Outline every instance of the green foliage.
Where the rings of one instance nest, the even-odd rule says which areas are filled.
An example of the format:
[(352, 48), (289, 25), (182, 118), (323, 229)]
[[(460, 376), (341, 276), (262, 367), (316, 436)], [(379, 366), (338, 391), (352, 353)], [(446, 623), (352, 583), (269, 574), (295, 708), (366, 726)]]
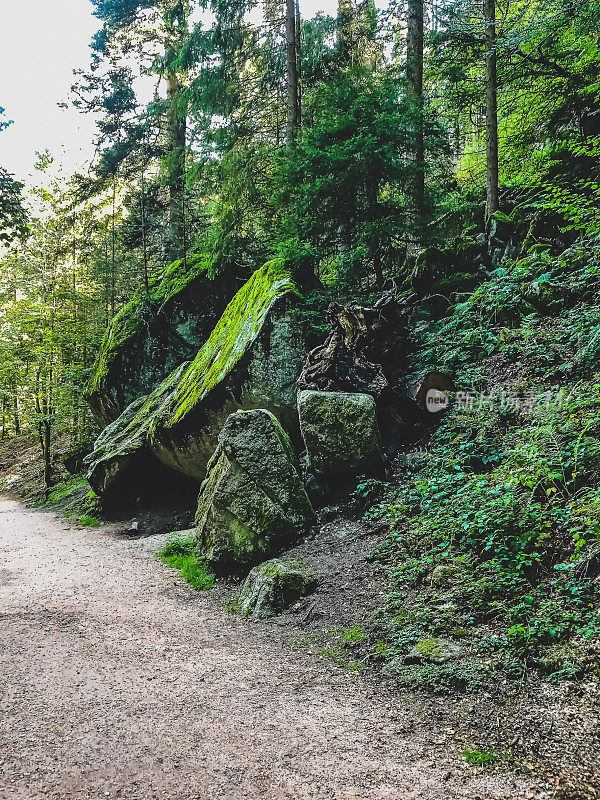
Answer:
[[(301, 242), (310, 242), (314, 259), (320, 261), (324, 281), (353, 287), (368, 275), (392, 268), (403, 255), (402, 237), (407, 225), (405, 211), (407, 189), (414, 173), (414, 167), (407, 163), (406, 153), (412, 145), (415, 113), (404, 97), (402, 78), (396, 68), (376, 72), (364, 65), (334, 75), (305, 96), (306, 112), (310, 124), (294, 150), (282, 156), (277, 175), (277, 205), (286, 208), (285, 230), (292, 230)], [(441, 147), (434, 122), (427, 120), (428, 143)]]
[(474, 749), (469, 749), (465, 748), (463, 751), (463, 755), (466, 761), (471, 765), (475, 766), (490, 765), (497, 761), (497, 756), (491, 751), (486, 751)]
[(214, 577), (208, 568), (205, 561), (197, 556), (195, 552), (196, 542), (195, 538), (175, 537), (167, 543), (157, 556), (166, 564), (175, 569), (179, 570), (183, 579), (198, 591), (208, 590), (214, 587)]
[(357, 659), (358, 650), (368, 637), (359, 623), (351, 628), (346, 629), (338, 627), (334, 628), (325, 635), (326, 641), (317, 649), (317, 655), (330, 660), (342, 667), (354, 671), (358, 671), (364, 668), (364, 659)]
[[(376, 513), (384, 513), (392, 529), (378, 556), (390, 569), (390, 594), (381, 618), (389, 631), (387, 655), (402, 682), (440, 688), (458, 685), (473, 689), (497, 676), (521, 678), (531, 667), (542, 671), (552, 680), (568, 679), (590, 670), (589, 646), (598, 639), (597, 611), (600, 595), (593, 578), (597, 573), (596, 552), (600, 542), (600, 387), (595, 374), (594, 344), (600, 311), (596, 288), (596, 260), (589, 243), (581, 242), (554, 259), (537, 254), (495, 271), (487, 282), (427, 331), (422, 352), (426, 362), (453, 368), (463, 386), (474, 388), (471, 403), (454, 397), (454, 406), (433, 434), (422, 469), (397, 488), (395, 498), (374, 507)], [(458, 662), (444, 665), (403, 665), (403, 658), (418, 641), (439, 635), (459, 639), (466, 652)], [(531, 309), (529, 296), (539, 303), (540, 291), (530, 294), (532, 285), (560, 286), (561, 302)], [(495, 387), (496, 372), (510, 381)]]
[(77, 524), (82, 527), (98, 527), (102, 524), (100, 520), (94, 517), (87, 515), (83, 515), (77, 519)]
[(26, 237), (27, 232), (27, 215), (23, 202), (21, 194), (24, 184), (17, 181), (5, 170), (0, 166), (0, 245), (10, 244), (14, 239)]

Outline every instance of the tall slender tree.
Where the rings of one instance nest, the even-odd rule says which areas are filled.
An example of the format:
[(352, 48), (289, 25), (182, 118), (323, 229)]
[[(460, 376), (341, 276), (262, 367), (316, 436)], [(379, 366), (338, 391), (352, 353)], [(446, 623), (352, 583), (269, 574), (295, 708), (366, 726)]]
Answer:
[(499, 177), (498, 154), (498, 110), (497, 87), (496, 21), (496, 0), (483, 0), (483, 4), (485, 31), (485, 73), (486, 95), (486, 219), (490, 218), (499, 208), (499, 190), (498, 185)]
[(406, 51), (406, 64), (408, 84), (414, 110), (414, 141), (411, 153), (414, 174), (410, 191), (412, 208), (415, 216), (421, 215), (424, 207), (424, 191), (425, 187), (424, 154), (423, 106), (423, 68), (424, 46), (424, 5), (423, 0), (408, 0), (407, 40)]
[(292, 146), (296, 139), (300, 123), (300, 98), (299, 75), (299, 57), (300, 53), (299, 40), (299, 32), (298, 5), (296, 0), (286, 0), (286, 48), (287, 70), (287, 118), (286, 141), (288, 146)]

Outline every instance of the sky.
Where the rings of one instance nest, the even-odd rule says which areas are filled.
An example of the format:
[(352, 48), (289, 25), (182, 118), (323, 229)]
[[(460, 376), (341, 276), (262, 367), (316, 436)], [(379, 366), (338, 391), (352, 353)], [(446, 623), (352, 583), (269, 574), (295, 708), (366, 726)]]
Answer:
[[(67, 175), (83, 168), (93, 156), (94, 118), (72, 108), (62, 109), (57, 104), (68, 100), (70, 87), (73, 83), (73, 68), (87, 68), (89, 60), (89, 43), (99, 21), (93, 17), (90, 0), (0, 0), (0, 107), (5, 109), (4, 120), (13, 120), (13, 125), (0, 133), (0, 165), (30, 186), (36, 182), (34, 166), (35, 153), (48, 149)], [(320, 11), (336, 15), (337, 0), (301, 0), (302, 17), (310, 18)]]

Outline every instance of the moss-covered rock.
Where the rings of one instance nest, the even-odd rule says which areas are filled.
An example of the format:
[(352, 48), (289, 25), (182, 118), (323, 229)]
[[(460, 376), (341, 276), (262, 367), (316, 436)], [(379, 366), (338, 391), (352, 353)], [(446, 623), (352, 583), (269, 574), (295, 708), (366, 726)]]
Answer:
[(175, 390), (153, 420), (150, 430), (150, 444), (153, 451), (166, 465), (199, 479), (204, 478), (208, 461), (214, 451), (219, 432), (228, 416), (237, 409), (265, 408), (273, 412), (293, 434), (297, 426), (296, 396), (295, 385), (306, 354), (306, 346), (297, 321), (289, 312), (296, 299), (294, 283), (278, 262), (271, 262), (255, 272), (229, 304), (208, 340), (202, 347), (183, 375)]
[(273, 414), (263, 408), (230, 414), (219, 436), (218, 446), (209, 464), (207, 476), (201, 487), (196, 520), (200, 550), (214, 569), (222, 572), (252, 565), (292, 544), (309, 529), (314, 520), (314, 513), (299, 474), (299, 467), (289, 438)]
[(157, 469), (157, 461), (148, 444), (148, 431), (154, 416), (177, 385), (189, 362), (185, 362), (177, 369), (156, 389), (149, 395), (140, 397), (131, 403), (120, 416), (106, 427), (95, 442), (93, 452), (84, 460), (88, 469), (87, 480), (98, 495), (103, 496), (124, 486), (125, 482), (141, 485), (148, 474)]
[(457, 643), (441, 638), (433, 637), (419, 640), (407, 655), (405, 659), (405, 664), (417, 664), (426, 663), (441, 664), (458, 659), (462, 654), (462, 648)]
[(235, 289), (235, 284), (229, 272), (214, 279), (208, 277), (209, 258), (204, 255), (189, 255), (185, 261), (176, 261), (150, 280), (148, 292), (144, 287), (137, 290), (130, 301), (114, 317), (104, 337), (86, 393), (86, 398), (96, 418), (104, 425), (114, 421), (134, 399), (149, 393), (182, 362), (193, 358), (214, 327)]
[(316, 581), (313, 575), (304, 570), (300, 564), (295, 562), (287, 563), (279, 559), (272, 559), (253, 568), (248, 575), (240, 591), (238, 601), (240, 609), (243, 614), (257, 618), (266, 618), (279, 614), (302, 597), (308, 595), (316, 589)]
[(301, 431), (306, 448), (311, 470), (314, 474), (327, 480), (350, 480), (358, 475), (379, 474), (383, 468), (382, 450), (374, 400), (370, 395), (338, 392), (325, 392), (306, 390), (299, 393), (298, 406)]
[(101, 479), (102, 473), (118, 475), (138, 452), (150, 450), (166, 465), (201, 481), (205, 476), (207, 464), (217, 444), (218, 435), (228, 415), (241, 408), (266, 407), (275, 413), (293, 430), (297, 423), (295, 383), (306, 353), (303, 337), (288, 309), (296, 292), (290, 277), (277, 263), (269, 263), (257, 271), (232, 299), (211, 335), (198, 352), (194, 360), (180, 365), (147, 396), (130, 407), (102, 435), (90, 460), (94, 489), (102, 494), (111, 488), (114, 481)]

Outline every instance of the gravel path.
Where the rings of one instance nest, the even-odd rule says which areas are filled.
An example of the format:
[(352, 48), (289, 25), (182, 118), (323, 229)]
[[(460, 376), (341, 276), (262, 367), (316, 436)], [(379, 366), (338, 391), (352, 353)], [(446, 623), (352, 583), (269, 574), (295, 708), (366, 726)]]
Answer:
[(28, 510), (11, 500), (0, 501), (0, 800), (27, 798), (90, 798), (208, 800), (271, 798), (276, 800), (455, 799), (482, 800), (531, 796), (510, 775), (493, 775), (462, 765), (433, 743), (439, 732), (413, 701), (372, 688), (362, 679), (290, 650), (260, 626), (232, 616), (189, 588), (137, 543), (118, 540), (109, 529), (76, 530), (49, 514)]

